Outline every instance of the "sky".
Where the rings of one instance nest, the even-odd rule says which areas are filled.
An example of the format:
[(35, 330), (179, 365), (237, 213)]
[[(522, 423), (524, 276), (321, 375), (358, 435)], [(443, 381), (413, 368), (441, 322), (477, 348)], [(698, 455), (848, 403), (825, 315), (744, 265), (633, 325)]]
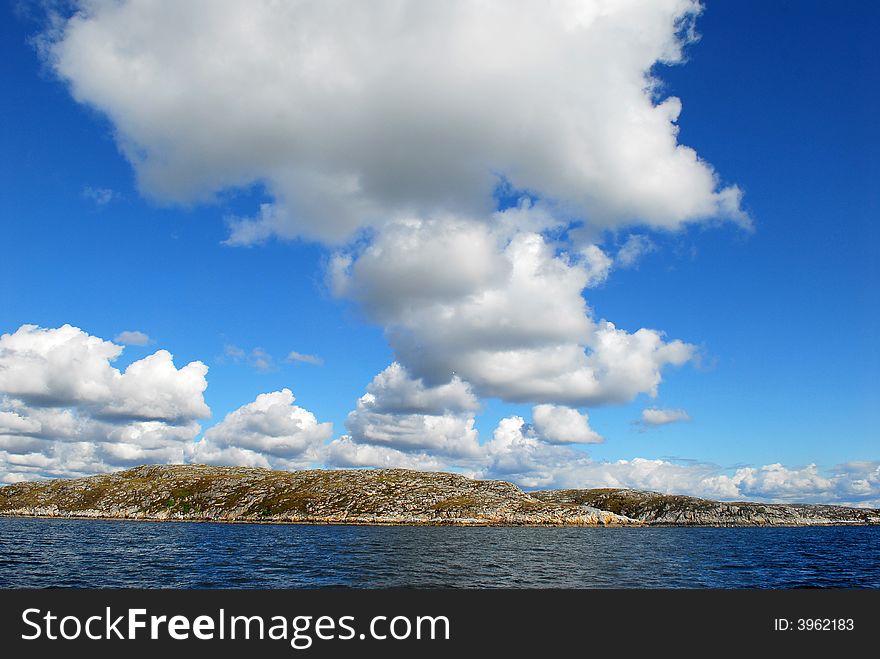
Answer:
[(90, 0), (66, 3), (4, 3), (0, 20), (4, 103), (0, 104), (0, 279), (0, 482), (91, 475), (147, 463), (193, 462), (277, 468), (406, 467), (509, 480), (527, 489), (558, 487), (631, 487), (717, 498), (880, 505), (878, 286), (878, 59), (873, 45), (880, 9), (865, 2), (740, 2), (673, 0), (513, 2), (305, 2), (278, 7), (267, 2)]

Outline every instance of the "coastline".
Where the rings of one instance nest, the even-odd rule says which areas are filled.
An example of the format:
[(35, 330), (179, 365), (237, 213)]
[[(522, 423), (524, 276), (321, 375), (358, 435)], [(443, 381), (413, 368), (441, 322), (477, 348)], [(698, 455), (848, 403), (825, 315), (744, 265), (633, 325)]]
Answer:
[(645, 529), (649, 528), (662, 529), (678, 528), (699, 529), (727, 529), (864, 527), (880, 526), (880, 524), (854, 521), (797, 523), (774, 522), (762, 523), (679, 523), (659, 522), (622, 524), (618, 523), (526, 522), (501, 522), (472, 519), (410, 521), (406, 520), (324, 519), (234, 519), (195, 517), (162, 517), (58, 514), (31, 514), (23, 512), (0, 512), (0, 519), (31, 519), (128, 522), (260, 525), (317, 526), (394, 527), (450, 527), (473, 528), (584, 528), (609, 529), (626, 528)]
[(501, 527), (628, 527), (725, 528), (863, 526), (880, 525), (880, 510), (813, 504), (783, 504), (748, 502), (724, 502), (644, 491), (613, 488), (525, 491), (508, 482), (476, 480), (454, 473), (410, 471), (401, 469), (272, 471), (267, 469), (194, 465), (145, 465), (124, 471), (73, 479), (20, 483), (0, 488), (0, 517), (59, 519), (219, 523), (372, 526)]
[(0, 512), (0, 519), (50, 519), (86, 521), (108, 521), (131, 522), (219, 524), (262, 525), (383, 527), (450, 527), (509, 528), (644, 528), (648, 526), (644, 524), (634, 524), (552, 523), (532, 523), (498, 522), (476, 519), (434, 520), (416, 521), (385, 519), (386, 520), (344, 519), (233, 519), (194, 517), (190, 518), (180, 517), (153, 517), (90, 515), (55, 515)]

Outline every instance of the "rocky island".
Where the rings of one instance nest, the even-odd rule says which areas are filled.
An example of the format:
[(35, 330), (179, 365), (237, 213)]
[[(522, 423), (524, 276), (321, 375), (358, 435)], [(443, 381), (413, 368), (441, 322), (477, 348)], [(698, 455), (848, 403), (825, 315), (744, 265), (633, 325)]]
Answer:
[(151, 520), (333, 524), (643, 526), (745, 526), (854, 525), (880, 524), (880, 510), (804, 504), (731, 503), (623, 489), (560, 490), (525, 492), (509, 482), (471, 479), (458, 474), (391, 469), (375, 470), (310, 470), (291, 472), (253, 468), (194, 465), (153, 465), (84, 478), (20, 483), (0, 488), (0, 516), (16, 516)]

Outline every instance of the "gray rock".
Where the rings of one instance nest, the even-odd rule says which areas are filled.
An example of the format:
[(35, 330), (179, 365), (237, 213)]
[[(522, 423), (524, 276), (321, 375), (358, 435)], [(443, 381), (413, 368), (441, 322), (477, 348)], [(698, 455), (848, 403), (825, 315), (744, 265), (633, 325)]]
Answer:
[(587, 506), (562, 505), (537, 499), (509, 483), (498, 481), (479, 481), (455, 474), (399, 470), (313, 470), (292, 472), (247, 468), (194, 465), (142, 466), (127, 471), (72, 480), (59, 480), (17, 484), (0, 488), (0, 515), (91, 517), (166, 520), (241, 521), (354, 524), (511, 525), (641, 525), (638, 521)]
[(774, 504), (747, 502), (721, 502), (685, 496), (664, 494), (627, 489), (592, 489), (588, 490), (560, 490), (531, 492), (531, 496), (545, 502), (563, 505), (587, 505), (606, 510), (638, 520), (648, 525), (691, 526), (811, 526), (834, 525), (880, 525), (880, 510), (826, 505), (804, 504)]
[(195, 465), (154, 465), (85, 478), (21, 483), (0, 488), (0, 515), (17, 516), (333, 524), (488, 525), (611, 525), (735, 526), (880, 524), (880, 510), (799, 504), (730, 503), (625, 489), (558, 490), (526, 493), (509, 482), (475, 480), (457, 474), (396, 469), (376, 470), (309, 470), (292, 472), (250, 468)]

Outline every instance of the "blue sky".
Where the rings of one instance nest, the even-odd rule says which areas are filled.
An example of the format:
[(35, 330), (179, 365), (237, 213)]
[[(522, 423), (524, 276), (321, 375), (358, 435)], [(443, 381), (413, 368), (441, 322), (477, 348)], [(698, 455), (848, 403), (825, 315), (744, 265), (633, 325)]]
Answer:
[[(595, 320), (606, 319), (630, 333), (649, 327), (695, 347), (686, 364), (664, 366), (656, 399), (642, 388), (630, 400), (611, 404), (498, 394), (504, 386), (472, 379), (480, 406), (474, 425), (485, 445), (503, 418), (523, 417), (520, 440), (554, 455), (562, 449), (530, 421), (534, 403), (567, 405), (589, 415), (589, 426), (606, 441), (563, 446), (598, 464), (640, 459), (699, 469), (699, 476), (614, 476), (620, 483), (725, 496), (726, 490), (709, 490), (703, 479), (779, 463), (792, 471), (790, 489), (740, 483), (732, 495), (868, 502), (879, 500), (876, 412), (878, 405), (878, 239), (878, 61), (873, 44), (880, 12), (872, 3), (766, 2), (708, 2), (695, 22), (700, 39), (684, 46), (684, 61), (650, 68), (663, 84), (654, 95), (681, 99), (677, 143), (690, 147), (717, 173), (716, 192), (734, 184), (744, 193), (735, 212), (751, 219), (752, 230), (720, 213), (667, 226), (637, 217), (602, 223), (589, 240), (612, 257), (632, 234), (646, 237), (652, 246), (632, 267), (615, 267), (603, 282), (583, 292)], [(382, 292), (339, 294), (327, 279), (335, 254), (348, 253), (366, 262), (353, 245), (381, 244), (383, 228), (368, 228), (354, 237), (294, 236), (284, 227), (249, 245), (228, 245), (231, 218), (253, 217), (260, 203), (283, 205), (296, 216), (296, 186), (264, 173), (221, 184), (183, 199), (165, 183), (150, 185), (119, 144), (142, 136), (143, 117), (102, 91), (91, 75), (40, 56), (33, 40), (46, 29), (44, 14), (3, 5), (0, 65), (4, 80), (0, 206), (3, 241), (0, 333), (12, 334), (26, 323), (49, 329), (69, 324), (108, 342), (127, 329), (146, 333), (148, 345), (130, 345), (112, 365), (120, 369), (163, 348), (171, 352), (178, 368), (197, 359), (209, 366), (204, 401), (211, 410), (194, 439), (260, 394), (290, 388), (299, 406), (334, 427), (331, 439), (350, 432), (345, 419), (372, 380), (396, 358), (416, 376), (429, 367), (407, 362), (382, 330), (411, 321), (378, 306)], [(512, 478), (523, 484), (608, 484), (590, 475), (541, 477), (447, 461), (441, 464), (482, 475)], [(637, 421), (646, 407), (685, 411), (691, 420), (654, 427)], [(30, 477), (63, 474), (64, 468), (13, 470), (9, 452), (5, 471)], [(854, 478), (870, 484), (860, 489), (842, 481), (840, 465), (862, 464)], [(544, 173), (523, 177), (538, 204), (554, 195), (538, 188)], [(321, 357), (322, 365), (286, 360), (291, 351)], [(255, 368), (255, 348), (273, 357), (268, 368)], [(592, 226), (590, 207), (567, 217)], [(814, 463), (818, 471), (803, 483), (799, 471)], [(390, 193), (380, 199), (382, 210), (396, 211)], [(425, 115), (442, 132), (443, 115)], [(67, 407), (84, 416), (84, 403), (73, 401)], [(465, 405), (434, 414), (464, 414)], [(358, 461), (330, 463), (339, 466), (369, 466)]]

